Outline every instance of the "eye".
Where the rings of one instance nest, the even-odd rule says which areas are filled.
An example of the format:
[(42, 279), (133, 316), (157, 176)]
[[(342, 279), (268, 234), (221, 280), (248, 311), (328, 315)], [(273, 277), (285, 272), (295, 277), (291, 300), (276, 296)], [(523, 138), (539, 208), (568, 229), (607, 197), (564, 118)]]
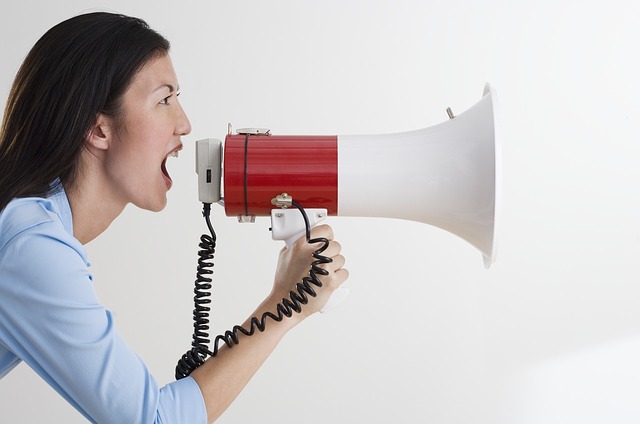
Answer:
[(179, 95), (180, 97), (180, 92), (178, 91), (174, 93), (173, 93), (166, 97), (162, 99), (159, 103), (159, 104), (164, 105), (170, 105), (170, 99), (175, 95), (176, 99)]

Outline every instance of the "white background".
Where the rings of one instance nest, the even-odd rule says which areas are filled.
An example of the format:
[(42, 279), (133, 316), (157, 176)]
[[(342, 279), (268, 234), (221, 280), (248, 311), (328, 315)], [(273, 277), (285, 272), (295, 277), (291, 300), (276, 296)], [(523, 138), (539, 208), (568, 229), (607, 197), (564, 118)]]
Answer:
[[(3, 104), (18, 66), (34, 42), (55, 23), (88, 10), (111, 10), (142, 17), (172, 41), (172, 56), (182, 90), (181, 100), (194, 127), (179, 158), (168, 163), (175, 183), (166, 210), (158, 214), (128, 208), (107, 233), (87, 246), (101, 300), (114, 312), (120, 330), (149, 365), (161, 385), (171, 381), (176, 360), (190, 345), (191, 301), (198, 238), (205, 229), (197, 199), (193, 141), (207, 137), (224, 138), (229, 121), (236, 127), (268, 127), (276, 134), (382, 134), (427, 127), (446, 120), (446, 106), (460, 113), (479, 100), (486, 81), (498, 92), (503, 153), (503, 190), (498, 261), (487, 272), (477, 251), (461, 239), (429, 225), (391, 219), (330, 218), (338, 240), (342, 243), (349, 267), (351, 295), (340, 308), (327, 315), (313, 317), (291, 332), (219, 422), (224, 423), (516, 423), (637, 423), (640, 419), (640, 223), (640, 149), (638, 145), (640, 5), (632, 1), (541, 0), (534, 2), (450, 0), (446, 1), (165, 1), (22, 1), (2, 4), (0, 94)], [(271, 241), (266, 219), (252, 225), (238, 223), (217, 207), (212, 218), (220, 239), (216, 256), (214, 332), (218, 333), (243, 320), (269, 290), (280, 243)], [(83, 419), (23, 364), (0, 382), (0, 423), (81, 423)]]

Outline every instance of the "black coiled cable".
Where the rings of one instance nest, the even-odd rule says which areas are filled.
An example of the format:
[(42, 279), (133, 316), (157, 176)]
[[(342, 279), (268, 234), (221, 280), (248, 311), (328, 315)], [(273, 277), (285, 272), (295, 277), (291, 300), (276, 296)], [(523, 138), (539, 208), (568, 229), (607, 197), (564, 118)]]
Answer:
[(229, 347), (239, 343), (239, 333), (250, 336), (257, 331), (264, 331), (269, 319), (279, 322), (285, 318), (302, 311), (302, 306), (308, 303), (310, 297), (318, 296), (313, 286), (319, 288), (323, 285), (318, 276), (329, 273), (319, 265), (332, 262), (331, 258), (321, 255), (329, 247), (329, 240), (325, 238), (310, 238), (310, 226), (306, 211), (297, 203), (292, 201), (292, 205), (296, 207), (302, 214), (305, 224), (306, 242), (312, 244), (321, 243), (320, 247), (314, 251), (312, 255), (314, 259), (309, 274), (296, 284), (295, 290), (289, 291), (289, 298), (284, 298), (276, 307), (276, 313), (267, 311), (260, 317), (251, 317), (249, 329), (238, 325), (215, 338), (212, 352), (206, 347), (210, 341), (208, 337), (210, 307), (206, 306), (210, 303), (211, 278), (205, 276), (214, 272), (209, 268), (213, 267), (212, 259), (215, 252), (216, 236), (209, 219), (210, 205), (205, 203), (203, 214), (212, 236), (202, 235), (201, 239), (194, 302), (195, 306), (193, 315), (194, 321), (194, 332), (191, 350), (185, 353), (177, 363), (175, 376), (177, 380), (187, 376), (204, 362), (208, 356), (216, 356), (219, 349), (219, 341), (223, 342)]
[(208, 338), (209, 322), (209, 313), (211, 309), (208, 305), (211, 303), (211, 286), (212, 279), (206, 276), (213, 274), (212, 270), (216, 244), (216, 235), (210, 221), (210, 203), (203, 203), (203, 215), (211, 235), (203, 234), (200, 239), (198, 257), (199, 255), (194, 292), (194, 308), (193, 312), (194, 330), (191, 350), (187, 351), (178, 362), (175, 372), (175, 378), (180, 379), (188, 376), (191, 372), (202, 364), (210, 353), (207, 346), (210, 341)]

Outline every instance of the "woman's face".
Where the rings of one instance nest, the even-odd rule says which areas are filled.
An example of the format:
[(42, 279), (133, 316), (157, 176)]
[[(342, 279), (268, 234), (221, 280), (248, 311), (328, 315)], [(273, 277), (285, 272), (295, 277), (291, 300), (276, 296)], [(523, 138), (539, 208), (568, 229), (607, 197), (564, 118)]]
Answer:
[(171, 188), (172, 182), (165, 165), (169, 156), (177, 156), (177, 152), (182, 149), (181, 136), (188, 134), (191, 130), (190, 123), (178, 100), (178, 87), (177, 78), (169, 56), (163, 55), (149, 61), (137, 74), (123, 97), (122, 104), (123, 116), (117, 128), (112, 129), (110, 144), (104, 162), (108, 180), (115, 195), (126, 204), (131, 203), (146, 210), (159, 211), (166, 206), (166, 193)]

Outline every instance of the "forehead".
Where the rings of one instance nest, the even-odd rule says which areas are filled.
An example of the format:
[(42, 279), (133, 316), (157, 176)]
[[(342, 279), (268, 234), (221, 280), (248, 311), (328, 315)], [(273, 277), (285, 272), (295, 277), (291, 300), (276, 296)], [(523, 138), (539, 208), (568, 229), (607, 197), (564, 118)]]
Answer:
[(177, 78), (169, 54), (163, 54), (150, 59), (146, 64), (142, 66), (133, 79), (128, 91), (132, 94), (141, 95), (149, 95), (162, 87), (169, 86), (175, 90), (177, 86)]

